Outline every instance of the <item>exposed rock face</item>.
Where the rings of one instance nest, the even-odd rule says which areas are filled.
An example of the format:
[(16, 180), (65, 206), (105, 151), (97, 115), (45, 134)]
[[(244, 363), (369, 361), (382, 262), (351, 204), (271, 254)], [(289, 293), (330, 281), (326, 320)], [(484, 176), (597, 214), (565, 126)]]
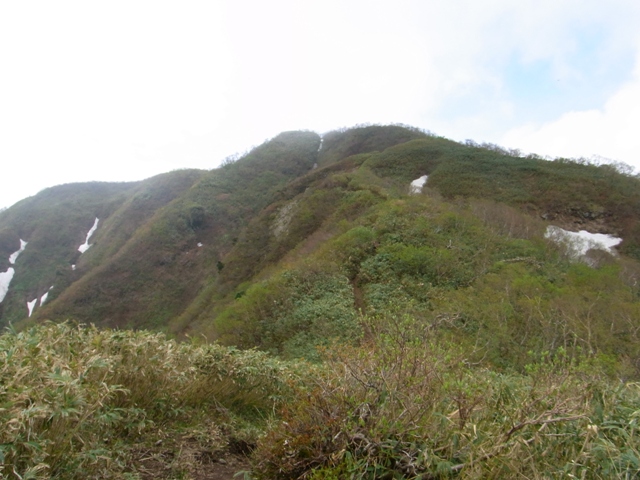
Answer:
[(276, 238), (280, 238), (286, 234), (288, 230), (288, 227), (293, 217), (298, 201), (294, 200), (284, 206), (279, 210), (275, 219), (272, 226), (272, 233)]
[(618, 233), (612, 229), (607, 220), (611, 215), (600, 206), (595, 205), (587, 207), (568, 207), (561, 211), (546, 211), (540, 214), (541, 219), (551, 222), (567, 230), (586, 230), (590, 232), (617, 235)]

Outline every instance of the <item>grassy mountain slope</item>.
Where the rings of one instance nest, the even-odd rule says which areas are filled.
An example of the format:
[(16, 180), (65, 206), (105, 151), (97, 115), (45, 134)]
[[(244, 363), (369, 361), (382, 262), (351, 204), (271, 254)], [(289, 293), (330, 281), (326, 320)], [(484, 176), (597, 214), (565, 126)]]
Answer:
[[(73, 284), (82, 279), (95, 268), (116, 255), (122, 247), (149, 219), (158, 209), (178, 196), (194, 182), (203, 172), (195, 170), (184, 170), (161, 175), (142, 182), (115, 184), (95, 184), (67, 185), (46, 190), (2, 213), (1, 222), (3, 233), (19, 246), (18, 236), (29, 243), (16, 262), (16, 274), (6, 299), (0, 306), (6, 308), (0, 320), (3, 324), (22, 319), (27, 315), (26, 302), (42, 295), (53, 285), (43, 309), (50, 305)], [(100, 219), (99, 228), (91, 238), (92, 247), (82, 255), (77, 249), (83, 242), (96, 217)], [(33, 317), (36, 318), (41, 307), (37, 307)]]
[[(598, 269), (574, 262), (563, 249), (543, 239), (544, 223), (507, 206), (487, 201), (474, 201), (455, 207), (437, 198), (423, 197), (381, 200), (372, 199), (366, 214), (349, 223), (343, 219), (339, 227), (330, 221), (323, 226), (325, 242), (312, 253), (304, 243), (305, 255), (261, 276), (261, 281), (239, 286), (226, 305), (201, 323), (210, 336), (226, 343), (247, 346), (256, 345), (283, 356), (313, 358), (315, 346), (329, 344), (333, 336), (348, 341), (359, 338), (361, 316), (409, 316), (440, 335), (478, 348), (478, 359), (502, 368), (523, 368), (529, 351), (564, 349), (575, 353), (585, 350), (618, 359), (631, 376), (636, 371), (640, 352), (636, 324), (640, 314), (637, 283), (638, 263), (631, 259), (616, 260), (605, 252), (593, 253)], [(334, 210), (334, 215), (341, 215), (349, 201), (347, 196), (342, 205)]]
[(364, 126), (327, 132), (322, 139), (322, 145), (319, 155), (318, 166), (326, 166), (353, 155), (364, 153), (379, 152), (383, 151), (390, 147), (407, 142), (411, 140), (426, 138), (428, 134), (418, 129), (405, 126)]
[[(163, 328), (173, 318), (178, 316), (208, 282), (215, 281), (218, 263), (232, 246), (240, 232), (250, 219), (270, 202), (273, 195), (291, 180), (311, 169), (315, 163), (319, 144), (319, 135), (308, 132), (292, 132), (282, 134), (259, 147), (243, 158), (213, 171), (198, 175), (198, 179), (160, 208), (144, 224), (139, 226), (115, 254), (106, 257), (105, 249), (92, 249), (86, 253), (87, 262), (99, 265), (69, 288), (61, 296), (37, 312), (38, 318), (57, 318), (69, 316), (81, 321), (89, 321), (98, 317), (103, 325), (142, 328)], [(105, 228), (101, 236), (116, 235), (116, 231)], [(128, 218), (129, 214), (125, 209), (117, 218)]]
[(53, 284), (51, 298), (60, 293), (72, 280), (71, 265), (79, 262), (80, 254), (77, 249), (83, 242), (96, 217), (105, 218), (117, 210), (131, 192), (136, 188), (136, 184), (87, 183), (83, 184), (70, 184), (46, 189), (36, 196), (23, 200), (11, 208), (0, 213), (0, 272), (10, 267), (8, 257), (20, 248), (20, 238), (29, 243), (16, 262), (15, 274), (6, 298), (0, 305), (0, 324), (5, 326), (8, 322), (19, 320), (27, 315), (26, 303), (45, 294)]
[[(464, 146), (439, 138), (426, 138), (394, 146), (382, 152), (356, 155), (311, 172), (281, 191), (276, 201), (253, 220), (228, 255), (216, 283), (205, 289), (190, 308), (170, 325), (174, 331), (205, 332), (207, 336), (232, 345), (256, 346), (287, 356), (313, 358), (315, 346), (329, 343), (331, 337), (358, 338), (360, 315), (409, 315), (448, 335), (485, 345), (480, 356), (499, 366), (524, 366), (528, 350), (567, 348), (576, 351), (583, 349), (617, 357), (624, 352), (624, 368), (635, 372), (638, 352), (635, 321), (638, 315), (638, 261), (631, 256), (615, 257), (595, 250), (589, 253), (595, 269), (573, 261), (569, 252), (543, 238), (548, 218), (568, 228), (585, 228), (612, 233), (624, 232), (621, 251), (633, 254), (635, 213), (639, 181), (610, 169), (565, 161), (549, 162), (534, 158), (518, 159), (490, 149)], [(425, 174), (431, 176), (423, 195), (407, 196), (409, 180)], [(558, 190), (554, 197), (538, 193), (551, 185)]]
[[(251, 476), (265, 478), (632, 478), (640, 472), (637, 426), (640, 368), (640, 179), (611, 166), (516, 156), (493, 145), (461, 144), (409, 128), (371, 126), (319, 135), (311, 132), (286, 132), (214, 171), (177, 171), (136, 184), (57, 186), (0, 214), (0, 268), (22, 239), (30, 242), (15, 264), (16, 276), (2, 307), (2, 322), (23, 318), (17, 329), (26, 327), (24, 302), (50, 284), (25, 267), (45, 264), (60, 270), (50, 299), (29, 320), (36, 325), (46, 318), (118, 327), (150, 328), (202, 340), (179, 343), (151, 333), (45, 324), (0, 336), (0, 373), (4, 387), (0, 426), (1, 473), (33, 476), (143, 478), (152, 457), (157, 471), (197, 478), (217, 467), (209, 459), (230, 454), (238, 445), (253, 453)], [(544, 238), (548, 225), (619, 235), (624, 241), (613, 254), (594, 248), (578, 259), (570, 244)], [(95, 216), (103, 219), (86, 254), (76, 252)], [(429, 179), (420, 193), (410, 191), (410, 181), (427, 174)]]
[[(616, 262), (603, 257), (600, 262), (614, 262), (627, 283), (634, 281), (639, 238), (640, 195), (637, 178), (619, 173), (614, 168), (561, 160), (549, 162), (535, 157), (517, 158), (494, 146), (464, 145), (408, 128), (372, 126), (327, 133), (322, 139), (313, 132), (291, 132), (279, 135), (238, 160), (213, 171), (179, 171), (132, 185), (110, 186), (121, 194), (114, 201), (104, 194), (94, 197), (104, 211), (84, 209), (86, 226), (74, 229), (75, 241), (50, 241), (57, 245), (66, 244), (67, 257), (50, 254), (65, 269), (45, 306), (37, 308), (31, 320), (71, 318), (114, 326), (167, 329), (176, 333), (198, 333), (246, 346), (261, 344), (264, 331), (228, 333), (242, 296), (266, 280), (276, 282), (288, 271), (305, 271), (310, 261), (319, 279), (340, 270), (342, 275), (333, 288), (341, 288), (342, 307), (349, 322), (371, 309), (382, 290), (392, 291), (406, 284), (447, 285), (447, 300), (457, 291), (481, 281), (499, 261), (512, 261), (495, 253), (500, 245), (519, 242), (512, 257), (533, 257), (544, 267), (557, 263), (543, 238), (547, 221), (574, 230), (581, 228), (623, 236), (624, 241), (619, 250), (628, 255)], [(353, 255), (341, 255), (342, 244), (331, 242), (353, 229), (368, 238), (367, 254), (357, 262), (379, 261), (377, 250), (383, 246), (385, 263), (410, 254), (424, 257), (414, 269), (400, 274), (398, 265), (384, 266), (398, 278), (384, 287), (372, 280), (371, 273), (359, 274), (357, 265), (346, 266), (340, 262), (355, 262)], [(16, 277), (4, 306), (3, 322), (24, 317), (28, 296), (42, 295), (52, 280), (43, 276), (41, 285), (31, 286)], [(81, 256), (75, 249), (95, 215), (104, 219), (91, 241), (95, 245)], [(29, 226), (37, 215), (22, 216), (17, 209), (4, 212), (3, 232), (10, 232), (17, 217)], [(408, 197), (410, 181), (422, 175), (430, 175), (424, 194)], [(433, 218), (420, 228), (440, 232), (416, 237), (404, 231), (427, 220)], [(435, 307), (426, 288), (416, 296), (432, 311)], [(18, 260), (26, 263), (35, 250), (30, 246)], [(445, 227), (439, 217), (451, 217), (454, 227)], [(469, 233), (456, 231), (457, 224), (471, 225)], [(282, 289), (294, 296), (291, 278)], [(432, 272), (423, 262), (444, 264)], [(381, 228), (380, 222), (389, 215), (393, 223)], [(77, 261), (78, 269), (71, 273), (69, 265)], [(385, 245), (389, 235), (394, 245)], [(290, 315), (283, 310), (272, 315)], [(448, 274), (457, 279), (444, 281)]]

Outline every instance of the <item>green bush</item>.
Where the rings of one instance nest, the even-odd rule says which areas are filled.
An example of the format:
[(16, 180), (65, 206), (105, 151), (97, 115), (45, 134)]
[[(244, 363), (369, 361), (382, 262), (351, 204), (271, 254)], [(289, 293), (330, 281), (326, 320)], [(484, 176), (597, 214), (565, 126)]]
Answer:
[(220, 334), (220, 341), (241, 346), (252, 345), (288, 358), (304, 358), (318, 360), (317, 347), (325, 344), (337, 338), (347, 341), (356, 341), (362, 332), (353, 306), (354, 301), (352, 289), (346, 277), (325, 272), (312, 270), (307, 272), (301, 271), (286, 271), (268, 281), (254, 284), (224, 312), (217, 319), (216, 329)]

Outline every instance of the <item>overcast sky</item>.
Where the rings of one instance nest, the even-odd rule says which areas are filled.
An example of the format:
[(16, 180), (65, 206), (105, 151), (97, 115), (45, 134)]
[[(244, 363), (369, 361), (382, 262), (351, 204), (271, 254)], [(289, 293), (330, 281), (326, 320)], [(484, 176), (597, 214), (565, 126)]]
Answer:
[(640, 166), (640, 0), (403, 0), (137, 1), (0, 0), (0, 207), (7, 206), (46, 187), (63, 183), (95, 180), (134, 181), (179, 168), (215, 168), (228, 155), (244, 151), (285, 130), (306, 129), (321, 132), (361, 123), (405, 123), (457, 140), (472, 139), (550, 156), (590, 157), (596, 155)]

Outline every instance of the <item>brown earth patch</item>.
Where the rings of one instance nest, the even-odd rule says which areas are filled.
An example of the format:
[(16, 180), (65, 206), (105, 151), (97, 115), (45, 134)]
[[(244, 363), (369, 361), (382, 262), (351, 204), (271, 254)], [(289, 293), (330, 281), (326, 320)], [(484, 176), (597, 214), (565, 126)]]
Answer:
[(251, 469), (248, 458), (243, 455), (208, 450), (200, 448), (196, 445), (191, 445), (187, 442), (180, 445), (179, 450), (161, 448), (163, 446), (136, 449), (131, 464), (131, 469), (137, 473), (142, 480), (165, 479), (220, 480), (243, 479), (243, 474), (237, 472), (247, 472)]

